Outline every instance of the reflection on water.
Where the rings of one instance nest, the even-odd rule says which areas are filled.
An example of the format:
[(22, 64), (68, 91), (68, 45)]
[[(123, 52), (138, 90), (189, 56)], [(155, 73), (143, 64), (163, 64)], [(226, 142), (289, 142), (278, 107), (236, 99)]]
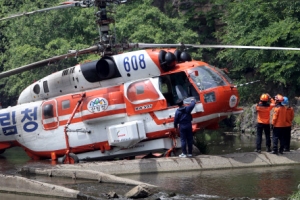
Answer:
[(8, 149), (2, 154), (0, 156), (0, 173), (9, 174), (15, 174), (17, 170), (21, 167), (26, 163), (30, 161), (30, 159), (27, 155), (23, 150), (22, 148), (18, 147), (13, 147), (15, 148)]
[(14, 194), (4, 193), (0, 193), (1, 199), (6, 200), (53, 200), (56, 198), (50, 198), (38, 196), (20, 195)]
[(138, 175), (128, 175), (123, 177), (145, 182), (159, 186), (166, 190), (173, 191), (189, 196), (191, 195), (209, 199), (211, 198), (216, 199), (222, 199), (247, 197), (252, 198), (268, 198), (275, 197), (285, 199), (296, 190), (300, 180), (300, 170), (299, 166), (285, 166), (283, 167), (274, 167), (252, 168), (205, 171), (199, 171), (176, 173), (150, 174)]
[[(300, 168), (298, 164), (294, 166), (251, 168), (225, 170), (203, 171), (199, 171), (176, 173), (145, 174), (141, 175), (134, 175), (122, 176), (129, 178), (159, 186), (167, 192), (175, 192), (177, 195), (176, 199), (188, 198), (191, 199), (226, 199), (234, 197), (240, 197), (261, 198), (265, 199), (275, 197), (285, 199), (295, 191), (300, 181)], [(212, 155), (223, 154), (238, 152), (252, 152), (255, 148), (255, 134), (248, 134), (234, 135), (217, 132), (208, 132), (203, 135), (208, 144), (208, 154)], [(57, 184), (72, 188), (87, 194), (103, 197), (103, 194), (114, 190), (117, 194), (124, 195), (131, 187), (130, 186), (106, 184), (89, 181), (83, 181), (77, 180), (75, 183), (72, 179), (55, 178), (40, 176), (32, 176), (31, 178), (38, 181)], [(17, 170), (24, 166), (36, 166), (41, 167), (51, 165), (50, 161), (31, 161), (24, 151), (20, 148), (13, 148), (8, 150), (0, 156), (0, 173), (7, 174), (16, 174)], [(8, 194), (0, 193), (1, 198), (4, 194), (6, 199), (16, 200), (23, 199), (27, 199), (22, 195)], [(291, 149), (297, 149), (300, 147), (299, 142), (291, 142)], [(46, 200), (50, 199), (45, 197), (40, 197), (37, 199)], [(262, 149), (264, 149), (264, 144), (265, 140), (263, 139)]]
[(0, 173), (4, 174), (15, 175), (18, 170), (27, 165), (30, 166), (42, 166), (40, 167), (50, 165), (50, 163), (48, 160), (34, 161), (29, 158), (25, 152), (21, 147), (13, 147), (15, 148), (8, 149), (2, 154), (0, 156)]
[[(256, 146), (256, 133), (250, 134), (252, 133), (243, 134), (221, 133), (218, 131), (207, 131), (203, 133), (203, 138), (208, 144), (208, 153), (206, 154), (215, 155), (243, 152), (252, 152), (255, 150)], [(296, 150), (300, 147), (300, 143), (296, 141), (291, 141), (291, 150)], [(262, 151), (263, 151), (267, 150), (266, 149), (265, 139), (263, 135), (262, 146)]]

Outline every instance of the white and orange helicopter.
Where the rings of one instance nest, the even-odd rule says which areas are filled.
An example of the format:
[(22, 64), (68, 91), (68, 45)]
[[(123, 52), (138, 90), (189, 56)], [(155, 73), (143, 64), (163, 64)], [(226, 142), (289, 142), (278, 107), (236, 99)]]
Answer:
[[(0, 21), (24, 15), (56, 9), (75, 6), (87, 7), (96, 6), (100, 12), (98, 22), (100, 26), (106, 26), (101, 33), (99, 43), (89, 48), (77, 51), (71, 51), (67, 54), (54, 57), (1, 73), (0, 78), (23, 72), (68, 57), (97, 52), (101, 54), (101, 59), (76, 65), (50, 75), (30, 85), (20, 94), (17, 105), (0, 110), (0, 151), (16, 146), (21, 146), (32, 159), (47, 159), (58, 160), (64, 163), (74, 163), (84, 160), (96, 159), (101, 160), (126, 157), (165, 151), (165, 156), (170, 156), (172, 152), (180, 147), (180, 142), (174, 128), (173, 120), (177, 107), (175, 103), (177, 99), (184, 99), (184, 103), (189, 103), (192, 99), (196, 99), (196, 105), (192, 113), (193, 117), (193, 132), (204, 128), (208, 129), (217, 128), (219, 122), (229, 116), (241, 113), (243, 109), (238, 107), (239, 97), (237, 87), (223, 71), (204, 62), (193, 60), (187, 52), (175, 48), (178, 47), (207, 48), (232, 48), (300, 50), (295, 48), (219, 45), (165, 44), (147, 44), (143, 43), (131, 44), (113, 44), (108, 27), (110, 20), (106, 15), (106, 3), (122, 3), (126, 1), (106, 0), (91, 0), (89, 1), (73, 1), (65, 2), (59, 6), (22, 14), (0, 19)], [(123, 49), (137, 48), (144, 49), (120, 54), (112, 53), (115, 49), (119, 50), (121, 46)]]

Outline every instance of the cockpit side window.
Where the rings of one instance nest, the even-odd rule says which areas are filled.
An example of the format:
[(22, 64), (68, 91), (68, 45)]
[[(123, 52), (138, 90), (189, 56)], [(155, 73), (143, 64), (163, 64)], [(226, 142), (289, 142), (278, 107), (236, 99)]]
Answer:
[(214, 71), (208, 67), (206, 66), (200, 66), (189, 71), (190, 76), (195, 84), (196, 84), (199, 90), (204, 90), (212, 88), (219, 86), (223, 86), (227, 84), (226, 83), (219, 74)]
[(215, 102), (216, 100), (215, 92), (209, 92), (211, 93), (204, 94), (204, 100), (206, 103)]

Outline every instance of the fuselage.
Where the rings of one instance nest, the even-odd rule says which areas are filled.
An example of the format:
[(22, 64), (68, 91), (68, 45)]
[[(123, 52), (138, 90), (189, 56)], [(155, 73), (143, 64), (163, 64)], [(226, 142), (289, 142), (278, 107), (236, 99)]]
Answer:
[[(53, 151), (58, 156), (63, 156), (66, 152), (66, 140), (67, 140), (73, 153), (80, 153), (98, 150), (102, 152), (109, 152), (118, 149), (131, 148), (139, 143), (168, 137), (174, 130), (174, 115), (177, 108), (175, 103), (178, 98), (185, 99), (185, 103), (189, 103), (190, 98), (195, 98), (197, 102), (193, 112), (193, 129), (207, 128), (216, 126), (221, 120), (232, 114), (238, 114), (243, 111), (238, 106), (239, 97), (237, 89), (232, 84), (231, 80), (218, 69), (200, 61), (176, 62), (171, 69), (162, 69), (162, 61), (159, 57), (159, 51), (149, 50), (142, 50), (113, 56), (104, 61), (79, 65), (46, 77), (26, 88), (20, 97), (16, 106), (0, 110), (0, 140), (5, 150), (7, 144), (22, 146), (33, 159), (50, 158)], [(114, 66), (116, 71), (101, 72), (99, 65), (108, 65), (109, 69)], [(68, 139), (66, 139), (64, 129), (67, 126)], [(81, 102), (78, 109), (74, 110), (81, 97)], [(93, 73), (101, 73), (97, 77)], [(71, 113), (75, 113), (74, 118)]]

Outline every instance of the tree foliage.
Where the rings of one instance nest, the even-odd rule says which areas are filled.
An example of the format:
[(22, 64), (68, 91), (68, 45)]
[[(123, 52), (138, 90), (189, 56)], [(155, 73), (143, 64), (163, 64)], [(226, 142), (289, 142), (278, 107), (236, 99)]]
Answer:
[[(243, 1), (227, 1), (224, 5), (226, 10), (222, 18), (226, 24), (222, 31), (215, 34), (220, 38), (223, 44), (258, 46), (295, 47), (299, 47), (300, 39), (300, 27), (299, 18), (300, 16), (299, 3), (294, 1), (260, 0), (247, 0)], [(266, 50), (251, 50), (230, 49), (221, 51), (217, 56), (233, 73), (235, 78), (241, 77), (250, 73), (253, 75), (250, 77), (262, 80), (264, 85), (272, 82), (276, 88), (276, 92), (285, 92), (295, 93), (298, 88), (300, 77), (299, 65), (300, 51)], [(291, 88), (294, 84), (295, 87)]]
[[(98, 30), (95, 22), (94, 9), (69, 8), (62, 10), (54, 10), (33, 15), (17, 18), (4, 22), (4, 27), (2, 31), (4, 40), (1, 43), (5, 50), (1, 55), (0, 62), (3, 71), (11, 69), (54, 56), (64, 54), (70, 49), (80, 49), (85, 48), (94, 44), (94, 38), (98, 37)], [(196, 41), (198, 36), (197, 33), (185, 27), (187, 20), (182, 16), (179, 18), (173, 18), (166, 15), (157, 8), (152, 5), (153, 1), (149, 0), (141, 1), (132, 1), (123, 6), (119, 6), (115, 17), (116, 21), (117, 39), (120, 41), (157, 43), (172, 43), (187, 42), (192, 43)], [(13, 104), (22, 90), (33, 82), (47, 75), (63, 68), (71, 66), (87, 58), (87, 57), (81, 57), (78, 59), (65, 60), (45, 67), (20, 74), (4, 79), (0, 80), (0, 85), (7, 85), (0, 91), (2, 98), (0, 101), (11, 99)], [(2, 17), (12, 14), (21, 13), (58, 5), (59, 0), (51, 1), (41, 0), (33, 1), (27, 0), (22, 2), (12, 3), (8, 1), (1, 4), (2, 13)], [(90, 58), (95, 58), (95, 56), (87, 56)]]
[[(62, 10), (55, 10), (17, 18), (4, 22), (5, 24), (1, 32), (3, 35), (1, 45), (5, 50), (1, 55), (0, 61), (3, 72), (4, 71), (58, 55), (64, 54), (71, 49), (80, 49), (85, 48), (93, 44), (93, 40), (97, 35), (97, 28), (93, 16), (93, 10), (89, 9), (70, 8)], [(6, 85), (1, 91), (3, 97), (0, 101), (5, 102), (9, 98), (12, 102), (7, 103), (14, 104), (20, 92), (33, 82), (58, 70), (72, 66), (84, 58), (78, 60), (72, 59), (65, 60), (58, 63), (48, 63), (52, 65), (30, 71), (0, 80), (0, 84)], [(6, 15), (26, 12), (58, 5), (59, 1), (45, 1), (47, 0), (31, 1), (27, 0), (20, 3), (11, 4), (7, 3), (2, 5), (2, 9)]]
[(165, 14), (160, 11), (157, 7), (151, 6), (152, 0), (144, 0), (142, 4), (140, 1), (134, 1), (127, 4), (119, 7), (116, 17), (117, 22), (116, 24), (118, 36), (120, 40), (133, 42), (156, 43), (178, 43), (182, 42), (187, 43), (192, 43), (197, 41), (198, 37), (197, 33), (190, 29), (185, 27), (187, 23), (187, 18), (181, 16), (174, 18), (172, 18)]

